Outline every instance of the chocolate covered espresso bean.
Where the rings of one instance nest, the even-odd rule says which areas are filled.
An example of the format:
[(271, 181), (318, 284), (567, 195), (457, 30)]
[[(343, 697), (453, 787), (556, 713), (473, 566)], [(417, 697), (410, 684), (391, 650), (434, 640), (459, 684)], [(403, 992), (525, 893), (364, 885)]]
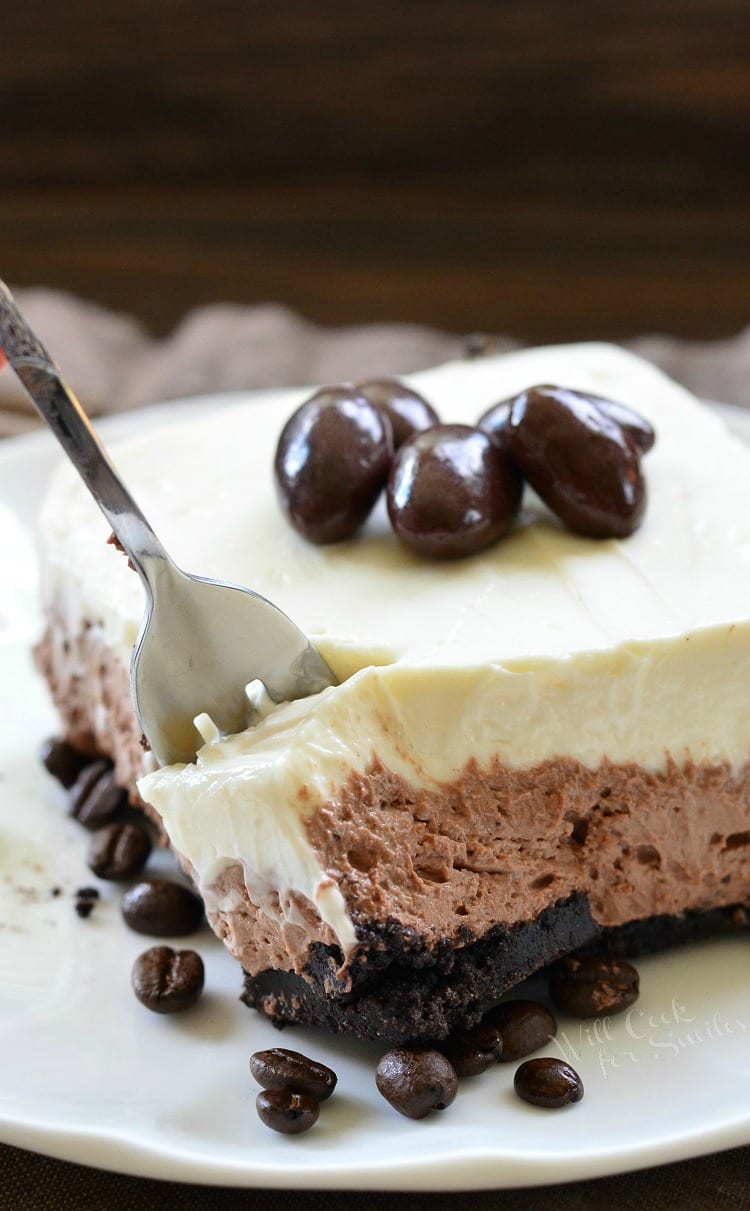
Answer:
[(588, 393), (580, 392), (583, 397), (589, 400), (610, 419), (616, 422), (632, 440), (641, 454), (645, 454), (653, 448), (656, 438), (655, 431), (648, 421), (638, 413), (624, 404)]
[(531, 486), (554, 513), (574, 532), (594, 538), (623, 538), (633, 533), (641, 522), (646, 502), (645, 484), (641, 473), (638, 447), (621, 426), (584, 395), (565, 388), (541, 386), (528, 389), (514, 399), (506, 438), (512, 456)]
[(290, 523), (307, 540), (317, 544), (333, 543), (351, 537), (367, 518), (387, 478), (394, 449), (392, 424), (385, 412), (371, 403), (351, 385), (319, 390), (289, 418), (280, 435), (275, 458), (275, 475), (280, 503)]
[(392, 425), (395, 449), (397, 449), (414, 433), (426, 430), (439, 422), (439, 418), (433, 407), (418, 393), (394, 377), (361, 381), (355, 385), (357, 390), (371, 403), (386, 413)]
[(250, 1060), (250, 1071), (255, 1080), (266, 1090), (280, 1089), (310, 1096), (320, 1103), (329, 1098), (335, 1090), (337, 1079), (335, 1072), (325, 1065), (298, 1052), (282, 1048), (273, 1048), (254, 1053)]
[(463, 557), (484, 549), (504, 535), (511, 527), (520, 503), (522, 488), (520, 475), (508, 455), (484, 431), (464, 425), (437, 425), (408, 439), (395, 456), (388, 483), (387, 496), (388, 512), (395, 534), (407, 547), (419, 554), (444, 559)]
[(505, 449), (509, 449), (508, 438), (508, 432), (513, 400), (505, 400), (495, 405), (482, 414), (477, 423), (477, 427), (488, 434), (495, 442)]
[[(641, 455), (646, 453), (652, 449), (656, 438), (654, 429), (646, 419), (628, 406), (618, 402), (586, 392), (577, 391), (577, 395), (595, 405), (600, 412), (619, 425), (622, 430), (630, 437)], [(501, 445), (507, 447), (507, 436), (513, 402), (513, 398), (497, 403), (483, 413), (477, 422), (477, 427), (486, 432)], [(553, 386), (545, 386), (539, 390), (556, 391)]]

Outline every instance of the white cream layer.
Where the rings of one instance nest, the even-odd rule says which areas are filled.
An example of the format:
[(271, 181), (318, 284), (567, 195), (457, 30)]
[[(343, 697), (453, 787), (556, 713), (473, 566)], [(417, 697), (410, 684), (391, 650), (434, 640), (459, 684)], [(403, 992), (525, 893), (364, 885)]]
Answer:
[[(479, 556), (449, 564), (422, 560), (399, 547), (380, 507), (359, 538), (333, 547), (312, 547), (290, 530), (276, 502), (271, 468), (281, 425), (306, 391), (275, 393), (120, 444), (115, 459), (168, 548), (186, 569), (247, 584), (277, 602), (313, 637), (343, 684), (314, 699), (282, 707), (251, 732), (203, 748), (196, 765), (157, 772), (143, 781), (143, 793), (162, 814), (175, 846), (188, 857), (206, 886), (228, 861), (243, 861), (251, 890), (295, 888), (319, 903), (323, 917), (346, 942), (348, 916), (307, 845), (302, 820), (355, 769), (364, 770), (374, 754), (417, 786), (451, 779), (471, 757), (523, 768), (557, 756), (572, 756), (593, 767), (604, 758), (662, 769), (667, 759), (743, 763), (750, 749), (750, 457), (716, 417), (649, 365), (611, 346), (587, 345), (534, 350), (470, 363), (456, 363), (412, 377), (446, 421), (473, 422), (489, 405), (535, 383), (550, 382), (594, 391), (630, 404), (654, 422), (658, 443), (644, 461), (650, 501), (642, 528), (628, 540), (599, 542), (568, 535), (530, 494), (515, 534)], [(126, 662), (139, 625), (141, 585), (106, 539), (106, 525), (71, 472), (62, 468), (42, 512), (41, 537), (46, 599), (64, 608), (73, 629), (85, 618), (101, 626), (106, 641)]]

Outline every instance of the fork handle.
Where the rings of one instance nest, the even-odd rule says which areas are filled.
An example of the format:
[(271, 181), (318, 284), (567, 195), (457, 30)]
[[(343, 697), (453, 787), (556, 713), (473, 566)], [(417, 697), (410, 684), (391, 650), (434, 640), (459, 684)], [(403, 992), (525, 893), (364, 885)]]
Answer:
[(117, 538), (149, 590), (149, 563), (154, 559), (171, 564), (170, 558), (150, 525), (117, 473), (82, 407), (44, 347), (22, 316), (8, 287), (0, 279), (0, 348), (30, 397), (39, 414), (52, 431), (104, 514)]

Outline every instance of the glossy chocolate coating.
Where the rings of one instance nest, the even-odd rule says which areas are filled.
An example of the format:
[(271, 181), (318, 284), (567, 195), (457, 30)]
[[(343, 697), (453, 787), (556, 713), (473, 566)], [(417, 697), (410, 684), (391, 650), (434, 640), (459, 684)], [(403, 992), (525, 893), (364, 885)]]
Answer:
[(597, 538), (623, 538), (633, 533), (642, 519), (646, 501), (646, 492), (637, 447), (625, 431), (593, 402), (577, 392), (557, 387), (534, 387), (514, 399), (508, 431), (508, 441), (513, 458), (530, 484), (546, 504), (573, 532)]
[[(588, 401), (593, 404), (606, 416), (618, 424), (632, 440), (641, 455), (651, 450), (655, 443), (656, 437), (655, 431), (649, 422), (640, 414), (625, 404), (588, 392), (557, 387), (546, 383), (535, 388), (536, 390), (551, 393), (562, 391)], [(477, 425), (503, 443), (506, 439), (506, 432), (514, 399), (509, 399), (495, 405), (482, 415)]]
[(505, 449), (509, 449), (507, 432), (512, 408), (513, 400), (509, 399), (496, 404), (481, 415), (476, 426), (486, 433)]
[(307, 540), (319, 544), (333, 543), (351, 537), (368, 517), (387, 478), (393, 453), (392, 427), (386, 415), (350, 386), (324, 388), (315, 394), (290, 417), (281, 433), (275, 459), (275, 474), (281, 504), (290, 522)]
[(392, 424), (395, 448), (399, 448), (413, 433), (423, 431), (439, 423), (439, 418), (435, 410), (419, 393), (408, 387), (397, 378), (385, 377), (360, 382), (355, 385), (358, 392), (386, 413)]
[(482, 550), (508, 531), (519, 506), (522, 489), (521, 477), (509, 457), (486, 433), (466, 425), (438, 425), (410, 438), (396, 454), (388, 484), (388, 511), (394, 530), (403, 543), (418, 553), (438, 558), (455, 558)]
[(593, 403), (608, 417), (615, 422), (630, 436), (640, 453), (644, 454), (651, 450), (656, 440), (655, 430), (645, 418), (625, 404), (589, 393), (579, 392), (582, 397)]

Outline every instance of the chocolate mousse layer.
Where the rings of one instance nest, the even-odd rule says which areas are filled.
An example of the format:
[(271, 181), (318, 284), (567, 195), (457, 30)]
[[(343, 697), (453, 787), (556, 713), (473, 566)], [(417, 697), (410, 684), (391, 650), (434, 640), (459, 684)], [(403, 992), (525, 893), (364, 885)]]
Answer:
[(587, 945), (630, 954), (746, 925), (750, 900), (750, 769), (737, 772), (724, 765), (667, 764), (661, 773), (603, 762), (595, 771), (566, 758), (523, 771), (468, 768), (459, 780), (438, 792), (414, 790), (377, 764), (366, 777), (353, 776), (345, 790), (308, 820), (308, 835), (321, 862), (341, 890), (356, 929), (357, 946), (347, 958), (326, 934), (311, 904), (293, 923), (266, 906), (262, 932), (238, 902), (247, 894), (238, 871), (233, 896), (226, 894), (233, 877), (227, 870), (221, 896), (207, 898), (209, 915), (246, 970), (245, 1000), (279, 1023), (310, 1022), (372, 1038), (442, 1037), (456, 1027), (476, 1021), (507, 989), (564, 953)]
[(161, 828), (158, 815), (139, 797), (136, 780), (155, 767), (149, 751), (144, 748), (132, 701), (129, 671), (105, 643), (95, 625), (87, 622), (76, 634), (70, 631), (59, 611), (52, 611), (47, 629), (33, 651), (37, 668), (47, 682), (59, 716), (61, 736), (77, 749), (94, 757), (105, 757), (113, 760), (117, 784), (125, 789), (132, 805), (144, 809)]
[(663, 769), (651, 772), (634, 763), (616, 764), (604, 759), (595, 770), (565, 756), (525, 769), (511, 769), (497, 761), (481, 768), (471, 761), (455, 781), (434, 788), (411, 785), (375, 761), (366, 775), (353, 774), (343, 788), (307, 820), (307, 834), (320, 864), (339, 886), (355, 924), (394, 919), (424, 935), (426, 944), (448, 938), (459, 944), (466, 929), (476, 938), (500, 922), (508, 926), (537, 918), (548, 907), (577, 893), (586, 894), (594, 921), (601, 927), (617, 927), (630, 921), (742, 903), (750, 896), (750, 763), (737, 771), (727, 764), (665, 762)]

